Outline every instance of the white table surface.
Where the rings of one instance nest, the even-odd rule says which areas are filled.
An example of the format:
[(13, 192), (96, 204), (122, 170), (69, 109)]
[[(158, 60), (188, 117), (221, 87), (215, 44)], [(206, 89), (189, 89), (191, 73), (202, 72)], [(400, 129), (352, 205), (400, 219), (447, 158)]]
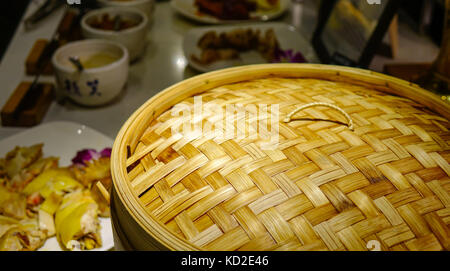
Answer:
[[(204, 26), (185, 19), (173, 11), (168, 2), (157, 2), (153, 22), (147, 36), (147, 45), (145, 55), (130, 67), (129, 78), (127, 86), (120, 98), (114, 103), (105, 107), (89, 108), (79, 106), (69, 102), (62, 104), (53, 102), (42, 122), (61, 121), (74, 121), (93, 128), (114, 139), (118, 131), (129, 116), (141, 105), (155, 94), (169, 86), (197, 74), (194, 70), (189, 67), (182, 51), (182, 43), (184, 34), (193, 27)], [(25, 76), (25, 60), (32, 46), (37, 39), (45, 38), (49, 39), (55, 31), (64, 13), (64, 9), (60, 9), (40, 23), (39, 27), (29, 32), (24, 30), (24, 25), (20, 24), (0, 64), (0, 106), (2, 106), (20, 82), (26, 80), (32, 81), (33, 77)], [(316, 1), (306, 0), (293, 0), (289, 11), (276, 21), (282, 21), (294, 26), (309, 40), (312, 35), (316, 22)], [(413, 42), (412, 50), (417, 51), (417, 47), (424, 48), (427, 53), (422, 55), (418, 61), (431, 61), (437, 53), (437, 47), (430, 44), (427, 38), (415, 35), (410, 30), (406, 31), (400, 30), (400, 43), (406, 45)], [(27, 128), (0, 127), (0, 140), (21, 131)], [(33, 0), (25, 13), (24, 18), (37, 8), (38, 4), (42, 0)], [(406, 46), (406, 50), (401, 52), (398, 61), (408, 60), (411, 55), (407, 49), (411, 46)], [(375, 57), (372, 65), (377, 65), (379, 70), (384, 62), (391, 61)], [(41, 81), (54, 82), (53, 76), (41, 77)], [(406, 33), (407, 37), (402, 37), (402, 33)]]
[[(148, 33), (146, 51), (143, 57), (131, 65), (127, 86), (120, 98), (112, 104), (104, 107), (88, 108), (79, 106), (68, 101), (62, 104), (53, 101), (42, 123), (63, 120), (77, 122), (86, 125), (99, 131), (110, 137), (114, 138), (126, 119), (141, 105), (155, 94), (169, 86), (197, 74), (194, 70), (189, 67), (182, 51), (183, 34), (193, 27), (204, 26), (188, 20), (173, 12), (168, 1), (157, 3), (154, 15), (153, 23)], [(32, 81), (33, 77), (25, 75), (25, 61), (28, 54), (35, 41), (42, 38), (50, 39), (64, 13), (64, 8), (62, 8), (40, 23), (39, 27), (30, 31), (25, 31), (23, 23), (19, 25), (13, 38), (0, 64), (0, 80), (1, 84), (0, 97), (0, 107), (4, 104), (20, 82), (25, 80)], [(27, 128), (0, 127), (0, 140)], [(297, 8), (292, 9), (277, 21), (290, 21), (292, 17), (291, 12), (303, 12)], [(38, 3), (43, 1), (32, 1), (25, 14), (24, 18), (38, 7)], [(54, 82), (53, 76), (42, 76), (40, 81), (47, 82)], [(308, 24), (314, 25), (314, 21), (309, 20)]]

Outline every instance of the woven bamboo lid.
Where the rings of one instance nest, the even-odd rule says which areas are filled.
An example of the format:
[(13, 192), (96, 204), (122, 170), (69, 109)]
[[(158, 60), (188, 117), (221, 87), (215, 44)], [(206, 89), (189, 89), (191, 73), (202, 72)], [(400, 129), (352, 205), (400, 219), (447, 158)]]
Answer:
[[(148, 101), (130, 117), (117, 136), (112, 153), (112, 167), (114, 186), (123, 210), (134, 220), (138, 228), (129, 232), (145, 232), (163, 247), (174, 250), (363, 250), (373, 246), (385, 250), (450, 250), (450, 141), (449, 106), (434, 95), (402, 80), (363, 70), (323, 65), (275, 64), (240, 67), (201, 75), (172, 86)], [(230, 104), (261, 108), (266, 105), (279, 113), (277, 145), (267, 148), (260, 136), (265, 131), (237, 124), (240, 119), (251, 125), (265, 119), (261, 114), (236, 115), (225, 123), (226, 115), (215, 114)], [(222, 123), (240, 129), (248, 128), (242, 137), (220, 138), (206, 132), (174, 133), (173, 127), (186, 122), (185, 115), (177, 113), (193, 108), (200, 97), (204, 105), (213, 104), (213, 110), (192, 121), (203, 125)], [(175, 114), (173, 108), (182, 108)]]

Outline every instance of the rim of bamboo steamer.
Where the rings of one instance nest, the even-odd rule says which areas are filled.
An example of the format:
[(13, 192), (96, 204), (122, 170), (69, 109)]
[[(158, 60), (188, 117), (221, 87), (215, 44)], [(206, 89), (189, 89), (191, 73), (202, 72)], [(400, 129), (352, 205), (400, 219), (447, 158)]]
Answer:
[(450, 119), (450, 106), (437, 95), (421, 88), (415, 84), (398, 78), (367, 70), (340, 66), (317, 64), (297, 64), (287, 63), (285, 64), (265, 64), (242, 66), (215, 71), (199, 75), (170, 86), (148, 100), (133, 113), (124, 124), (117, 135), (113, 146), (111, 160), (111, 169), (114, 187), (121, 204), (142, 229), (161, 244), (171, 250), (202, 250), (202, 249), (172, 234), (164, 224), (153, 218), (144, 208), (138, 197), (128, 181), (126, 164), (127, 154), (127, 145), (131, 145), (132, 154), (141, 135), (151, 122), (154, 119), (174, 105), (189, 97), (202, 93), (219, 86), (250, 80), (272, 77), (291, 78), (303, 78), (342, 82), (363, 86), (385, 93), (408, 98), (427, 107), (445, 118)]

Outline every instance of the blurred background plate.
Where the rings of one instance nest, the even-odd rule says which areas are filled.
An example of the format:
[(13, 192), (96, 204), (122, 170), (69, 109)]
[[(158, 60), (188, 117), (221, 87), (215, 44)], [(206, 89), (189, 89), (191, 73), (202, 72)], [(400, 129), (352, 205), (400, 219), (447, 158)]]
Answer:
[(197, 45), (198, 42), (203, 35), (210, 31), (215, 31), (219, 34), (223, 32), (229, 32), (238, 28), (245, 29), (252, 28), (250, 29), (259, 30), (263, 33), (269, 29), (273, 29), (281, 47), (284, 50), (291, 49), (296, 52), (300, 51), (309, 63), (319, 63), (319, 60), (311, 44), (292, 26), (282, 23), (266, 23), (262, 24), (244, 24), (237, 26), (216, 26), (195, 28), (189, 31), (184, 37), (183, 48), (184, 54), (191, 67), (201, 72), (207, 72), (225, 68), (243, 65), (260, 64), (268, 63), (257, 51), (252, 51), (240, 53), (240, 59), (216, 61), (208, 65), (204, 65), (193, 60), (191, 55), (201, 56), (201, 50)]
[[(113, 143), (112, 139), (84, 125), (71, 122), (51, 122), (32, 128), (0, 141), (0, 157), (4, 157), (6, 153), (13, 149), (16, 146), (29, 146), (40, 143), (44, 143), (43, 152), (44, 157), (55, 156), (60, 158), (59, 163), (60, 166), (67, 166), (71, 164), (71, 159), (76, 155), (77, 151), (88, 148), (100, 150), (106, 147), (112, 147)], [(103, 251), (112, 249), (114, 246), (113, 236), (110, 218), (99, 218), (101, 226), (102, 247), (93, 250)], [(55, 236), (47, 240), (44, 245), (38, 250), (47, 251), (59, 251), (63, 250), (57, 240)]]
[(289, 6), (290, 2), (289, 0), (279, 0), (279, 7), (271, 10), (262, 11), (250, 12), (252, 19), (246, 20), (222, 20), (210, 15), (203, 13), (199, 13), (198, 9), (195, 5), (195, 0), (171, 0), (171, 4), (172, 8), (184, 16), (188, 18), (201, 23), (212, 24), (226, 24), (239, 23), (253, 21), (267, 21), (275, 19), (282, 15), (286, 11)]

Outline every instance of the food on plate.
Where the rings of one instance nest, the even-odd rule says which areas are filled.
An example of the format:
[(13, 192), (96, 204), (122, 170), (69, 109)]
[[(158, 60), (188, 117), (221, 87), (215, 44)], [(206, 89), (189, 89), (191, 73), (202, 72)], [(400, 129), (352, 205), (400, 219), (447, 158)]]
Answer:
[(62, 201), (63, 196), (56, 192), (52, 192), (39, 207), (38, 215), (40, 228), (47, 231), (47, 235), (50, 237), (55, 235), (56, 231), (53, 217)]
[(110, 213), (109, 204), (109, 195), (111, 187), (110, 158), (111, 151), (108, 147), (100, 152), (91, 149), (79, 151), (73, 160), (73, 164), (67, 167), (58, 166), (58, 157), (42, 157), (42, 143), (28, 147), (16, 147), (0, 160), (0, 250), (35, 250), (40, 248), (48, 238), (55, 236), (63, 249), (72, 250), (86, 250), (102, 247), (99, 217), (109, 217)]
[(112, 185), (112, 180), (110, 176), (97, 181), (93, 186), (92, 184), (90, 191), (93, 198), (96, 202), (98, 205), (99, 212), (99, 216), (104, 217), (110, 217), (110, 195), (109, 191), (111, 191)]
[(25, 219), (20, 221), (9, 217), (0, 215), (0, 251), (32, 251), (37, 249), (43, 245), (47, 237), (46, 232), (41, 230), (39, 227), (38, 220), (35, 218)]
[(101, 240), (99, 232), (100, 228), (98, 217), (98, 205), (92, 197), (89, 190), (83, 191), (80, 190), (66, 195), (55, 214), (55, 226), (58, 240), (66, 249), (73, 250), (81, 250), (97, 248), (101, 246)]
[(251, 13), (260, 10), (270, 10), (278, 7), (279, 3), (279, 0), (195, 0), (195, 4), (197, 7), (200, 13), (204, 13), (218, 18), (222, 20), (246, 20), (252, 18)]
[(19, 191), (23, 189), (27, 184), (37, 176), (44, 171), (52, 168), (56, 168), (58, 165), (58, 158), (54, 157), (50, 157), (46, 158), (40, 158), (34, 162), (29, 166), (23, 169), (10, 180), (10, 188), (14, 190)]
[(90, 26), (94, 28), (102, 30), (115, 31), (120, 31), (128, 29), (134, 27), (138, 25), (138, 22), (133, 20), (123, 18), (115, 16), (110, 16), (110, 14), (103, 14), (103, 15), (96, 18), (90, 22), (89, 23)]
[(45, 199), (53, 193), (58, 193), (60, 194), (73, 192), (75, 190), (83, 187), (81, 183), (75, 180), (71, 172), (68, 168), (60, 168), (56, 169), (50, 169), (42, 173), (38, 176), (26, 186), (22, 192), (26, 195), (30, 196), (38, 194)]
[(194, 54), (192, 57), (193, 60), (204, 65), (207, 65), (220, 60), (224, 60), (235, 59), (239, 58), (239, 54), (240, 53), (235, 50), (231, 49), (207, 49), (202, 52), (202, 53), (200, 58), (197, 58)]
[(267, 29), (264, 33), (257, 29), (249, 29), (238, 28), (227, 32), (218, 33), (215, 31), (210, 31), (201, 36), (197, 43), (197, 45), (201, 52), (199, 56), (192, 54), (190, 59), (202, 65), (209, 65), (217, 61), (230, 60), (241, 58), (241, 53), (252, 51), (258, 52), (265, 61), (271, 63), (287, 62), (296, 63), (303, 63), (307, 61), (301, 52), (296, 52), (291, 49), (284, 50), (282, 49), (273, 29)]
[(239, 0), (196, 0), (195, 4), (198, 8), (200, 12), (208, 14), (223, 20), (245, 20), (250, 18), (250, 12), (255, 11), (256, 7), (255, 3), (249, 1)]
[(211, 31), (204, 34), (199, 40), (197, 45), (202, 51), (200, 57), (193, 55), (191, 56), (193, 60), (203, 65), (207, 65), (217, 61), (233, 59), (239, 58), (239, 53), (253, 50), (258, 51), (264, 59), (270, 62), (274, 59), (276, 51), (279, 50), (280, 45), (273, 29), (269, 29), (263, 34), (258, 30), (239, 28), (228, 32), (218, 33), (215, 31)]
[(101, 217), (109, 217), (110, 213), (109, 202), (110, 204), (109, 192), (112, 187), (112, 181), (110, 171), (110, 161), (111, 149), (107, 148), (99, 152), (91, 149), (87, 149), (79, 152), (72, 161), (74, 165), (70, 168), (78, 180), (84, 185), (91, 188), (90, 189), (92, 196), (98, 205)]
[(42, 144), (39, 144), (28, 147), (16, 147), (11, 151), (7, 153), (3, 163), (3, 170), (0, 170), (3, 172), (9, 177), (11, 178), (18, 173), (23, 169), (31, 164), (35, 161), (42, 156)]
[(76, 157), (72, 160), (73, 164), (71, 168), (72, 172), (75, 174), (76, 178), (82, 182), (86, 186), (90, 185), (93, 181), (98, 180), (105, 178), (110, 177), (110, 153), (109, 149), (104, 150), (100, 152), (96, 152), (96, 150), (88, 149), (78, 152)]
[(35, 177), (45, 170), (51, 168), (57, 167), (58, 162), (58, 158), (54, 157), (42, 158), (42, 144), (37, 144), (29, 147), (16, 147), (11, 151), (6, 154), (5, 158), (0, 158), (0, 179), (7, 179), (9, 180), (7, 184), (12, 191), (20, 191)]
[(27, 203), (26, 198), (24, 195), (11, 191), (7, 187), (0, 186), (0, 214), (3, 214), (12, 218), (19, 219), (25, 219), (27, 216), (26, 211)]

